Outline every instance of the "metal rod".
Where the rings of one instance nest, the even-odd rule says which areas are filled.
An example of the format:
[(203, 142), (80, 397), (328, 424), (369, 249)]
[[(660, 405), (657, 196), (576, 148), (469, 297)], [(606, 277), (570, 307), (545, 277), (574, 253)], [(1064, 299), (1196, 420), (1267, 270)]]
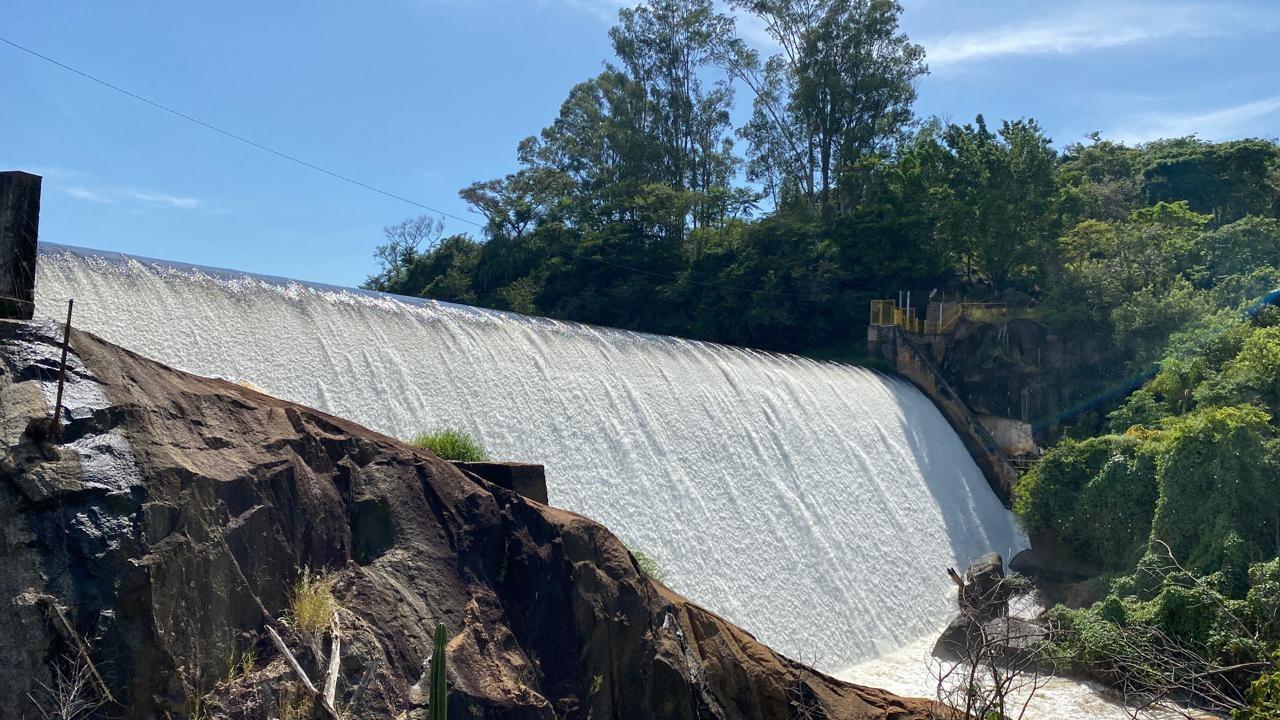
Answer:
[(55, 406), (50, 424), (51, 430), (55, 435), (59, 433), (61, 428), (61, 413), (66, 364), (69, 344), (69, 338), (74, 300), (69, 298), (66, 323), (64, 327), (64, 336), (63, 340)]

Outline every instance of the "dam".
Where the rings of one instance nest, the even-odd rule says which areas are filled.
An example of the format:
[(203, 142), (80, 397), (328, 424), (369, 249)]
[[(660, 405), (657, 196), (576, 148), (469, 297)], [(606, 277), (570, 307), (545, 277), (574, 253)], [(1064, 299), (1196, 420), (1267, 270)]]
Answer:
[(75, 298), (75, 326), (184, 371), (250, 383), (270, 394), (323, 410), (400, 438), (447, 426), (465, 428), (497, 459), (545, 464), (551, 503), (601, 521), (632, 547), (657, 559), (671, 587), (742, 626), (782, 652), (833, 672), (919, 642), (937, 631), (952, 612), (954, 588), (944, 571), (994, 549), (1009, 558), (1028, 544), (939, 410), (912, 385), (867, 369), (733, 347), (544, 319), (444, 303), (42, 243), (37, 268), (36, 317), (61, 321), (68, 298)]

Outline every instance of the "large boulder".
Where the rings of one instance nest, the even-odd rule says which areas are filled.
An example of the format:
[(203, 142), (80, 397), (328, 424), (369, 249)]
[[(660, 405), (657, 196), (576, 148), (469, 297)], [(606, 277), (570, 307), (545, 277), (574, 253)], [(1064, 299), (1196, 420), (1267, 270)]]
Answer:
[(973, 561), (962, 576), (949, 571), (959, 587), (957, 598), (959, 611), (940, 635), (933, 648), (932, 654), (941, 659), (979, 664), (995, 663), (1022, 667), (1037, 661), (1037, 650), (1048, 635), (1038, 623), (1009, 616), (1009, 602), (1014, 593), (1005, 573), (1003, 559), (998, 553), (991, 552)]
[(0, 684), (7, 691), (0, 718), (35, 717), (27, 699), (54, 681), (50, 668), (79, 665), (83, 647), (115, 703), (104, 711), (123, 718), (282, 717), (299, 690), (292, 671), (265, 631), (277, 631), (311, 678), (322, 676), (320, 643), (276, 620), (287, 612), (292, 586), (307, 569), (331, 572), (343, 632), (336, 705), (343, 710), (358, 680), (375, 661), (378, 667), (353, 718), (389, 718), (421, 711), (424, 667), (437, 621), (446, 625), (451, 718), (786, 718), (802, 705), (823, 718), (925, 718), (930, 705), (834, 680), (768, 649), (748, 633), (644, 576), (632, 555), (607, 529), (585, 517), (529, 500), (406, 444), (343, 420), (232, 384), (177, 372), (81, 332), (72, 332), (62, 433), (55, 443), (41, 433), (57, 377), (57, 331), (52, 326), (0, 321), (0, 634), (6, 646)]
[(962, 612), (984, 620), (1006, 615), (1008, 611), (1008, 602), (1012, 593), (1005, 574), (1003, 560), (1000, 554), (993, 552), (983, 555), (971, 563), (964, 574), (958, 592), (958, 601)]

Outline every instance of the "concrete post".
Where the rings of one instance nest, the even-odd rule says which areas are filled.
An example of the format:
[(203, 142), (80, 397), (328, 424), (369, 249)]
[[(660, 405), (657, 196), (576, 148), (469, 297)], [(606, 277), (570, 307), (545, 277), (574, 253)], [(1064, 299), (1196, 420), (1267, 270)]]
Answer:
[(20, 171), (0, 171), (0, 319), (30, 320), (34, 312), (34, 293), (40, 201), (41, 177)]

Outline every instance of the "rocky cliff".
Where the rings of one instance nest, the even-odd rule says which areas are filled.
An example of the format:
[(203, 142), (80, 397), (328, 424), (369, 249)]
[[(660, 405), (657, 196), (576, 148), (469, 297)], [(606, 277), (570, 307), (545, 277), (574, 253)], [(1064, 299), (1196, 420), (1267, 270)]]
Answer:
[(343, 709), (370, 664), (377, 668), (353, 718), (391, 718), (420, 709), (425, 699), (419, 689), (437, 621), (447, 626), (450, 718), (924, 718), (929, 705), (836, 681), (769, 650), (746, 632), (643, 576), (631, 555), (608, 530), (587, 518), (525, 499), (410, 446), (343, 420), (226, 382), (180, 373), (83, 333), (72, 332), (62, 435), (50, 438), (43, 429), (57, 381), (58, 349), (53, 326), (0, 321), (0, 634), (7, 659), (0, 663), (0, 718), (40, 717), (29, 699), (46, 697), (57, 667), (80, 667), (81, 643), (105, 689), (89, 676), (90, 694), (112, 696), (103, 713), (129, 718), (289, 717), (294, 677), (264, 631), (278, 630), (311, 677), (323, 675), (315, 642), (281, 623), (294, 583), (307, 568), (332, 572), (343, 635), (337, 705)]

